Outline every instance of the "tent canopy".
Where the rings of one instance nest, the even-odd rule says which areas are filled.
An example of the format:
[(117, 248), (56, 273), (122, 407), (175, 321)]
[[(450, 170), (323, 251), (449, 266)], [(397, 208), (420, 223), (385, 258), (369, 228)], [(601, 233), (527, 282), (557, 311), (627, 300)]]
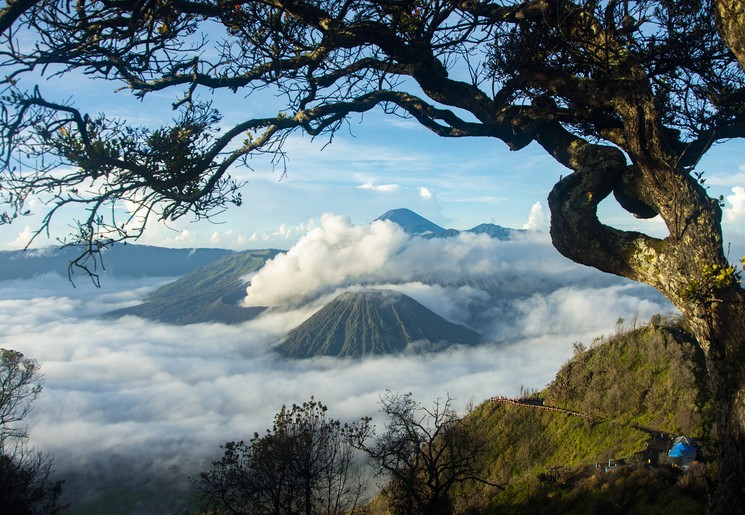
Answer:
[(673, 445), (667, 455), (671, 458), (679, 458), (685, 462), (696, 460), (696, 448), (692, 442), (685, 436), (675, 438)]

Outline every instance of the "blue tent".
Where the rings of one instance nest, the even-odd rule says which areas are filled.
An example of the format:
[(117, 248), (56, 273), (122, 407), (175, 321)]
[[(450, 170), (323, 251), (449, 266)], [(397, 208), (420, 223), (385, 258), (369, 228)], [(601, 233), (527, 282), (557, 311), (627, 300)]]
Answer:
[(674, 459), (680, 459), (680, 466), (689, 466), (696, 458), (696, 448), (689, 438), (681, 436), (675, 439), (671, 448), (668, 453), (668, 457)]

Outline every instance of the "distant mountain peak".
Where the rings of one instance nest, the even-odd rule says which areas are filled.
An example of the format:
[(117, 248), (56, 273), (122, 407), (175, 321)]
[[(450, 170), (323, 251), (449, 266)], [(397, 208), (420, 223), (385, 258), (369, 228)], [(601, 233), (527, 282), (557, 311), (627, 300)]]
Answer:
[(387, 220), (395, 223), (402, 227), (407, 234), (412, 235), (421, 236), (427, 238), (446, 238), (459, 235), (461, 232), (479, 234), (485, 234), (493, 238), (504, 240), (510, 239), (513, 234), (524, 232), (524, 230), (517, 230), (490, 223), (483, 223), (471, 229), (464, 231), (460, 231), (456, 229), (446, 229), (430, 221), (418, 214), (406, 208), (391, 209), (379, 217), (375, 220)]
[(340, 295), (305, 322), (288, 333), (282, 343), (277, 347), (277, 351), (286, 357), (305, 358), (316, 356), (357, 357), (372, 355), (398, 353), (406, 350), (407, 346), (416, 342), (428, 342), (422, 349), (434, 350), (454, 343), (473, 344), (480, 342), (480, 335), (469, 328), (446, 320), (404, 294), (393, 290), (368, 289), (360, 291), (347, 292)]
[(440, 233), (445, 231), (445, 229), (421, 216), (407, 208), (400, 208), (390, 210), (383, 214), (376, 220), (386, 220), (394, 222), (403, 228), (406, 233), (411, 235), (434, 234)]

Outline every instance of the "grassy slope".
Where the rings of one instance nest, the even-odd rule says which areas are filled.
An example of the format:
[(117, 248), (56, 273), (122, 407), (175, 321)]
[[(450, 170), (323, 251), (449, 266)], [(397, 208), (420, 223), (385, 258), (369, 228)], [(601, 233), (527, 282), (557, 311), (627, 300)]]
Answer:
[[(702, 490), (703, 478), (690, 475), (703, 475), (706, 471), (696, 470), (685, 476), (667, 467), (655, 468), (631, 467), (608, 474), (595, 474), (594, 464), (624, 457), (628, 463), (645, 463), (649, 456), (656, 460), (659, 449), (643, 454), (651, 433), (684, 434), (708, 440), (711, 433), (711, 406), (706, 389), (703, 358), (690, 339), (677, 329), (648, 326), (635, 331), (620, 335), (577, 355), (561, 368), (555, 379), (540, 395), (547, 405), (557, 406), (591, 415), (594, 420), (521, 406), (487, 402), (476, 408), (466, 419), (487, 444), (479, 466), (488, 481), (507, 485), (504, 490), (472, 484), (461, 491), (460, 510), (469, 506), (488, 513), (587, 513), (608, 511), (612, 513), (700, 513), (705, 511), (705, 494)], [(545, 479), (552, 469), (561, 471), (549, 481)]]

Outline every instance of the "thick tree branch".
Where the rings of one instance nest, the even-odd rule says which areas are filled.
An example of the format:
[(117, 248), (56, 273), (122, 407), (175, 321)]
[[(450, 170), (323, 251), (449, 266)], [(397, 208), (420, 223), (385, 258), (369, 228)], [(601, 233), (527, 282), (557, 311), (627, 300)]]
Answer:
[(38, 4), (40, 0), (7, 0), (4, 8), (0, 9), (0, 35), (4, 34), (11, 29), (16, 22), (26, 13), (37, 4)]

